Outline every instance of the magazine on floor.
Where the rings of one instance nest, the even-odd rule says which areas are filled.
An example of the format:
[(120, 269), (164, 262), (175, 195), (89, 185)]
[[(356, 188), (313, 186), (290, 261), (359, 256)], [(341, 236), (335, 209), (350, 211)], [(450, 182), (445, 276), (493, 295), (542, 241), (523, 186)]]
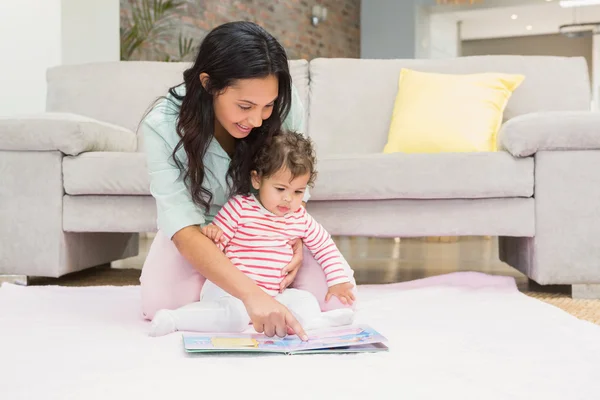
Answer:
[(305, 342), (295, 335), (291, 335), (284, 338), (275, 337), (269, 338), (263, 334), (241, 333), (232, 334), (216, 333), (183, 333), (183, 342), (185, 350), (190, 353), (207, 353), (230, 352), (258, 353), (306, 354), (329, 353), (352, 353), (388, 351), (385, 337), (369, 326), (365, 325), (354, 325), (307, 332), (309, 340)]

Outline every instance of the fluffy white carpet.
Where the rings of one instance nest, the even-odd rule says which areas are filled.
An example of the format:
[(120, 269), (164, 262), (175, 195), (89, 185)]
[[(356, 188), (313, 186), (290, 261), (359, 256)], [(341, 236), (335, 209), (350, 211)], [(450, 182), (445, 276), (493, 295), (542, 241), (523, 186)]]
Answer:
[(558, 309), (519, 293), (512, 279), (475, 273), (457, 273), (401, 284), (360, 287), (361, 301), (357, 322), (370, 324), (389, 338), (390, 352), (381, 354), (286, 356), (188, 355), (183, 352), (179, 333), (156, 339), (146, 336), (148, 324), (139, 318), (139, 287), (88, 287), (84, 288), (3, 286), (0, 290), (0, 399), (121, 399), (238, 398), (383, 399), (592, 399), (600, 398), (600, 327), (577, 319)]

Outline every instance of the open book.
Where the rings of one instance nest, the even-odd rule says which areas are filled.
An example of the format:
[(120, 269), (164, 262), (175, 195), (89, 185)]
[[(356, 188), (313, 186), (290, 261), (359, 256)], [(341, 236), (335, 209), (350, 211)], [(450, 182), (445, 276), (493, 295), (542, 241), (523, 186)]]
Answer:
[(387, 339), (370, 327), (365, 325), (358, 325), (312, 331), (308, 332), (309, 339), (306, 343), (294, 334), (283, 338), (276, 337), (270, 338), (262, 334), (242, 333), (232, 334), (214, 333), (183, 333), (183, 340), (185, 351), (192, 353), (239, 352), (250, 353), (314, 354), (319, 353), (350, 353), (388, 351), (386, 344)]

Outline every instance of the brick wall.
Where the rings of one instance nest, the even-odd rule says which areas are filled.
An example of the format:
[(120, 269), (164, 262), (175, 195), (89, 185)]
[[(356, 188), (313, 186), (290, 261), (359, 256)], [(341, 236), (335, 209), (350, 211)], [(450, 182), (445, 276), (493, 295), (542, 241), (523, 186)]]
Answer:
[[(163, 60), (168, 59), (179, 60), (179, 36), (193, 39), (193, 46), (197, 46), (206, 33), (214, 27), (226, 22), (244, 20), (255, 22), (265, 28), (279, 40), (286, 49), (289, 59), (297, 59), (301, 58), (309, 60), (318, 57), (343, 57), (356, 58), (360, 57), (360, 0), (185, 0), (183, 5), (176, 10), (164, 25), (168, 27), (161, 37), (143, 45), (131, 55), (130, 60)], [(121, 0), (121, 29), (130, 25), (132, 3), (139, 0)], [(319, 23), (316, 27), (311, 24), (312, 8), (316, 4), (326, 7), (328, 11), (327, 20)], [(184, 60), (192, 60), (193, 52), (183, 57)]]

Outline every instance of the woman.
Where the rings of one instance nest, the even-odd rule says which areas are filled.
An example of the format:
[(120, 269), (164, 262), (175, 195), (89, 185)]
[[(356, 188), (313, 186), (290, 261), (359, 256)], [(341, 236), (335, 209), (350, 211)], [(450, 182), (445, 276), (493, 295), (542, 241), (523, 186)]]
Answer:
[[(285, 50), (273, 37), (255, 23), (235, 22), (221, 25), (209, 33), (201, 43), (196, 61), (191, 68), (185, 71), (183, 84), (170, 89), (168, 95), (151, 110), (141, 123), (141, 130), (144, 135), (152, 194), (156, 201), (158, 216), (158, 231), (143, 268), (141, 279), (143, 313), (145, 318), (152, 319), (156, 311), (163, 308), (172, 309), (197, 301), (204, 281), (208, 279), (244, 303), (255, 329), (271, 337), (275, 335), (282, 337), (292, 332), (305, 337), (303, 329), (288, 309), (268, 295), (243, 273), (236, 268), (211, 240), (202, 234), (200, 227), (209, 224), (231, 195), (249, 192), (251, 163), (255, 153), (282, 127), (302, 131), (304, 110), (291, 81)], [(295, 281), (295, 286), (307, 290), (324, 300), (327, 287), (323, 271), (308, 253), (301, 273), (295, 278), (303, 259), (302, 242), (293, 244), (294, 258), (286, 269), (288, 276), (282, 284), (283, 288)], [(321, 306), (330, 309), (344, 306), (331, 300), (332, 304)]]

